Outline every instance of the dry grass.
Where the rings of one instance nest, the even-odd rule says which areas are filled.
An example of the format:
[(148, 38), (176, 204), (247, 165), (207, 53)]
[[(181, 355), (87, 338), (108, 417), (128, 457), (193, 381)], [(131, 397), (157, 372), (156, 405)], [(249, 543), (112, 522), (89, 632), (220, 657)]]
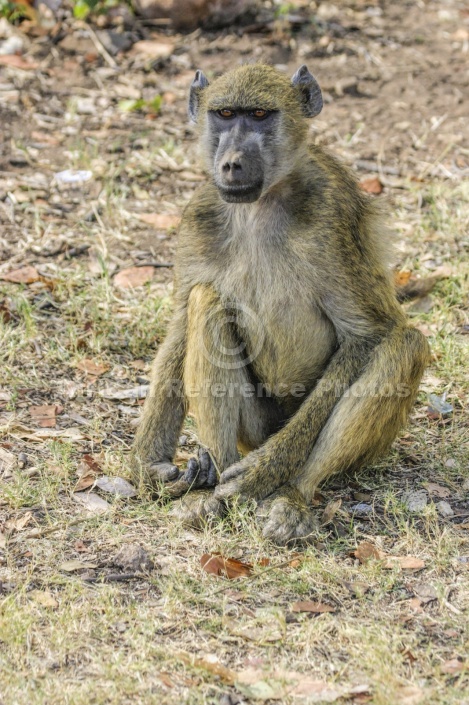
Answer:
[[(45, 316), (30, 288), (2, 285), (15, 317), (2, 325), (3, 384), (16, 390), (3, 410), (4, 440), (10, 451), (27, 453), (26, 468), (15, 467), (2, 483), (0, 515), (7, 544), (0, 551), (1, 618), (0, 693), (3, 702), (54, 705), (68, 703), (221, 703), (223, 695), (240, 691), (213, 673), (213, 659), (237, 672), (249, 666), (269, 672), (278, 668), (298, 671), (333, 684), (368, 684), (370, 694), (355, 697), (355, 702), (389, 703), (462, 703), (469, 683), (467, 668), (468, 555), (467, 502), (468, 435), (467, 400), (467, 337), (460, 332), (467, 323), (467, 240), (469, 192), (467, 186), (446, 183), (392, 192), (392, 210), (400, 230), (399, 261), (422, 275), (443, 264), (451, 264), (453, 275), (436, 286), (430, 312), (412, 314), (415, 324), (426, 327), (434, 355), (412, 423), (391, 454), (380, 466), (353, 477), (335, 478), (324, 490), (317, 515), (329, 499), (343, 498), (335, 523), (320, 530), (316, 543), (291, 567), (292, 551), (276, 549), (264, 542), (249, 507), (236, 508), (228, 519), (202, 533), (185, 530), (167, 517), (168, 507), (143, 499), (115, 503), (107, 514), (70, 523), (83, 515), (71, 497), (82, 452), (100, 450), (103, 470), (125, 476), (125, 452), (134, 428), (114, 403), (101, 400), (95, 389), (119, 382), (131, 386), (142, 373), (127, 366), (134, 359), (149, 361), (165, 325), (169, 306), (147, 288), (128, 293), (115, 290), (106, 274), (97, 279), (78, 260), (57, 273), (52, 295), (59, 308)], [(78, 410), (88, 421), (82, 443), (19, 440), (18, 422), (28, 425), (28, 405), (48, 401), (64, 401), (65, 413)], [(128, 583), (87, 582), (83, 579), (107, 574), (120, 545), (135, 541), (150, 551), (156, 569)], [(254, 563), (268, 556), (270, 567), (258, 567), (251, 577), (232, 582), (203, 573), (199, 556), (213, 550)], [(443, 519), (431, 500), (422, 513), (411, 513), (403, 502), (404, 491), (421, 488), (429, 481), (448, 488), (448, 500), (459, 516)], [(360, 565), (349, 553), (365, 539), (389, 554), (422, 558), (426, 567), (418, 571), (384, 568), (380, 560)], [(443, 393), (454, 407), (453, 417), (443, 422), (426, 416), (426, 392)], [(80, 377), (74, 366), (86, 356), (107, 362), (111, 370), (97, 383)], [(332, 604), (337, 612), (315, 615), (292, 613), (292, 604), (302, 598)], [(351, 512), (359, 492), (369, 495), (374, 511), (364, 519)], [(64, 573), (61, 563), (76, 558), (98, 566), (83, 573)], [(105, 216), (96, 227), (105, 246), (115, 235)], [(56, 531), (38, 538), (27, 538), (34, 527), (54, 527)], [(68, 400), (63, 387), (67, 378), (79, 388), (74, 399)], [(461, 668), (455, 674), (446, 672), (450, 660), (461, 659)], [(20, 519), (32, 512), (23, 529), (4, 522)], [(274, 619), (280, 626), (273, 638), (268, 629)], [(206, 660), (193, 663), (184, 653)], [(83, 321), (89, 332), (83, 344)]]

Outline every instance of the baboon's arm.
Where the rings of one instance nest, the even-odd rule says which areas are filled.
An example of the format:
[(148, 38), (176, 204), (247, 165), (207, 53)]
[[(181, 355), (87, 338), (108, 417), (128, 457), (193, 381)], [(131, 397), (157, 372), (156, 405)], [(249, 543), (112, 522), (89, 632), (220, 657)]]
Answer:
[(221, 498), (240, 493), (242, 497), (260, 499), (267, 496), (300, 473), (310, 454), (317, 438), (336, 404), (349, 386), (357, 379), (368, 360), (374, 343), (362, 338), (348, 338), (334, 354), (318, 384), (305, 400), (297, 412), (285, 426), (258, 449), (248, 454), (244, 459), (230, 467), (221, 474), (220, 483), (216, 490), (216, 497)]
[[(180, 305), (172, 320), (166, 337), (159, 349), (153, 366), (150, 390), (144, 406), (142, 418), (138, 428), (133, 449), (134, 464), (144, 468), (156, 463), (171, 463), (185, 415), (185, 405), (182, 380), (186, 345), (187, 311), (185, 306)], [(134, 474), (139, 471), (135, 469)]]

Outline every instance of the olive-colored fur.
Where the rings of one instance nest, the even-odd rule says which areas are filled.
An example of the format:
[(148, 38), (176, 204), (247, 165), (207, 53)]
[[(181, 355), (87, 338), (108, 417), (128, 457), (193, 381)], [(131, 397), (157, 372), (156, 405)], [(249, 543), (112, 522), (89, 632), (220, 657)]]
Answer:
[[(155, 360), (151, 387), (133, 449), (134, 473), (155, 484), (165, 482), (172, 495), (188, 490), (188, 483), (177, 479), (172, 461), (186, 410), (196, 415), (200, 440), (209, 450), (221, 476), (215, 491), (187, 495), (174, 511), (192, 523), (224, 512), (232, 498), (257, 500), (265, 535), (280, 544), (310, 536), (314, 524), (310, 507), (316, 486), (329, 475), (374, 461), (385, 453), (405, 423), (429, 357), (428, 343), (419, 331), (409, 327), (396, 298), (386, 261), (384, 237), (376, 202), (361, 191), (354, 176), (322, 147), (306, 145), (307, 122), (299, 106), (298, 90), (272, 67), (244, 66), (200, 89), (200, 132), (203, 146), (211, 140), (206, 111), (236, 106), (279, 111), (275, 149), (282, 145), (283, 160), (272, 160), (274, 172), (269, 174), (269, 186), (255, 203), (225, 203), (211, 178), (194, 196), (185, 210), (180, 228), (175, 281), (175, 312), (166, 338)], [(176, 380), (182, 393), (174, 394)]]

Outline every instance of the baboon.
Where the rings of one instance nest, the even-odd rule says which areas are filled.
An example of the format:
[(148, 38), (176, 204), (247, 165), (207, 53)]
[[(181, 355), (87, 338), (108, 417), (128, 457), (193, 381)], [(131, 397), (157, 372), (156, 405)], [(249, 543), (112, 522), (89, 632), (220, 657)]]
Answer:
[[(133, 448), (133, 476), (165, 488), (172, 497), (185, 493), (175, 512), (193, 524), (224, 512), (231, 499), (256, 501), (264, 535), (280, 545), (307, 537), (314, 526), (310, 502), (319, 483), (331, 474), (363, 466), (384, 455), (407, 419), (430, 355), (423, 334), (409, 326), (398, 303), (387, 263), (383, 232), (376, 201), (361, 191), (354, 176), (324, 149), (307, 143), (308, 120), (323, 109), (319, 84), (304, 65), (290, 79), (268, 65), (244, 65), (211, 82), (198, 70), (190, 90), (189, 113), (198, 126), (200, 142), (209, 178), (187, 205), (180, 225), (175, 276), (174, 316), (154, 364), (151, 386)], [(206, 448), (182, 473), (172, 462), (184, 418), (188, 409), (196, 416), (199, 439)]]

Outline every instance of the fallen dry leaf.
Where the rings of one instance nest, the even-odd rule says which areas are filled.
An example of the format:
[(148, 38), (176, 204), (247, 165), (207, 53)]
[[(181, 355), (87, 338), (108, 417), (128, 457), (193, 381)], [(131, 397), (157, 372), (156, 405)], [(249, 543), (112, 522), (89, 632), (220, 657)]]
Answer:
[(394, 274), (394, 282), (397, 287), (403, 286), (409, 282), (411, 276), (411, 272), (409, 271), (395, 271)]
[(441, 672), (448, 674), (455, 674), (465, 670), (466, 664), (462, 661), (457, 658), (453, 658), (445, 662), (441, 666)]
[(141, 221), (147, 224), (151, 225), (157, 229), (166, 230), (172, 228), (176, 228), (179, 224), (181, 219), (180, 216), (169, 214), (165, 214), (149, 213), (147, 214), (138, 214), (136, 217)]
[(62, 409), (56, 405), (41, 405), (39, 406), (33, 406), (29, 408), (30, 415), (36, 424), (42, 428), (56, 427), (56, 416)]
[(400, 686), (396, 694), (397, 698), (396, 702), (400, 705), (418, 705), (422, 700), (427, 699), (428, 693), (419, 687), (412, 685), (407, 686)]
[(115, 286), (123, 289), (140, 287), (152, 280), (154, 273), (154, 266), (143, 266), (141, 267), (132, 267), (122, 270), (115, 275), (113, 281)]
[(232, 634), (240, 637), (246, 640), (261, 644), (267, 644), (281, 641), (285, 638), (286, 630), (286, 621), (284, 612), (278, 608), (262, 608), (256, 610), (254, 617), (244, 615), (239, 619), (225, 619), (224, 624), (225, 628)]
[(30, 284), (40, 280), (40, 276), (36, 269), (32, 266), (27, 266), (8, 272), (9, 273), (0, 274), (0, 279), (6, 281), (17, 283)]
[(219, 663), (218, 657), (214, 654), (212, 658), (207, 657), (203, 658), (194, 657), (191, 653), (180, 651), (175, 654), (175, 658), (178, 659), (184, 663), (208, 672), (218, 677), (224, 682), (228, 684), (234, 684), (237, 674), (234, 670), (228, 668)]
[(321, 525), (326, 525), (332, 521), (335, 515), (340, 508), (342, 503), (342, 499), (336, 499), (338, 500), (333, 500), (328, 503), (325, 508), (321, 518)]
[(85, 454), (77, 470), (79, 478), (74, 489), (74, 492), (79, 492), (92, 486), (95, 482), (97, 478), (102, 472), (101, 466), (96, 457), (90, 454)]
[(58, 607), (58, 603), (51, 593), (47, 591), (33, 590), (27, 594), (36, 602), (45, 607), (52, 608)]
[(10, 473), (14, 467), (16, 463), (16, 459), (15, 455), (0, 446), (0, 472)]
[(59, 565), (58, 569), (67, 572), (74, 572), (85, 569), (94, 569), (98, 567), (97, 564), (90, 563), (86, 563), (78, 560), (71, 560), (63, 563)]
[(336, 608), (324, 603), (307, 600), (305, 601), (301, 601), (295, 602), (292, 606), (292, 612), (305, 612), (318, 614), (323, 613), (332, 613), (337, 611)]
[(220, 554), (204, 554), (200, 560), (201, 565), (204, 571), (210, 574), (220, 576), (224, 576), (230, 579), (234, 579), (240, 577), (246, 577), (252, 575), (253, 566), (236, 559), (225, 558)]
[(425, 567), (425, 562), (421, 559), (415, 557), (409, 556), (400, 557), (392, 556), (388, 556), (382, 566), (386, 569), (393, 569), (396, 565), (405, 570), (420, 570)]
[(24, 58), (16, 54), (11, 54), (7, 55), (0, 55), (0, 64), (10, 66), (17, 69), (28, 70), (34, 70), (38, 68), (39, 64), (25, 60)]
[(93, 360), (89, 359), (83, 359), (76, 365), (78, 369), (84, 372), (88, 375), (93, 377), (97, 377), (102, 375), (109, 369), (108, 365), (102, 363), (98, 363)]
[(75, 551), (79, 552), (80, 553), (88, 553), (90, 550), (83, 541), (79, 539), (80, 540), (75, 541), (74, 546)]
[(424, 483), (427, 490), (431, 495), (436, 496), (442, 498), (446, 498), (452, 495), (452, 491), (447, 488), (432, 482)]
[(360, 186), (362, 190), (369, 194), (378, 195), (382, 193), (383, 189), (383, 185), (378, 177), (374, 175), (374, 177), (367, 178), (360, 181)]
[(91, 493), (75, 493), (71, 496), (75, 501), (83, 506), (91, 515), (95, 514), (98, 515), (107, 512), (110, 508), (110, 504), (98, 495), (90, 492)]
[(301, 673), (279, 669), (271, 672), (250, 668), (236, 673), (236, 686), (248, 697), (260, 700), (284, 700), (293, 696), (300, 698), (307, 698), (307, 703), (331, 703), (345, 697), (357, 696), (369, 692), (369, 686), (364, 684), (355, 686), (332, 684), (317, 680), (310, 676)]
[(6, 546), (6, 537), (1, 531), (0, 533), (0, 549), (4, 549)]
[(358, 559), (360, 563), (364, 563), (371, 559), (380, 560), (385, 558), (385, 553), (379, 549), (371, 543), (367, 541), (362, 541), (353, 552), (353, 555)]
[(93, 472), (99, 475), (102, 471), (101, 465), (98, 459), (99, 456), (95, 455), (88, 454), (84, 454), (82, 460), (82, 467), (86, 467)]
[(130, 498), (137, 495), (137, 490), (126, 480), (120, 477), (110, 477), (102, 474), (96, 481), (96, 487), (105, 492), (121, 497), (126, 497)]
[(33, 517), (32, 512), (28, 511), (20, 517), (15, 519), (10, 519), (5, 522), (5, 526), (8, 530), (13, 531), (20, 531), (27, 526)]

